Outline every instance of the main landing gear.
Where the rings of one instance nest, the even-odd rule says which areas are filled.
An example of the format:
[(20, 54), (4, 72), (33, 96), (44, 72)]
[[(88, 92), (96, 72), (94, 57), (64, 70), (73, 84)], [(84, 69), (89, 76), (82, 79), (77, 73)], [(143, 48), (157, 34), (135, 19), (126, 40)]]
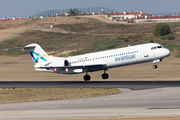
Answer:
[[(109, 77), (109, 76), (106, 72), (107, 69), (104, 69), (104, 73), (102, 75), (102, 79), (108, 79)], [(89, 81), (91, 79), (90, 74), (89, 76), (87, 71), (85, 77), (84, 75), (84, 80), (87, 81)]]
[(108, 79), (109, 77), (109, 76), (106, 72), (107, 69), (104, 69), (104, 73), (102, 75), (102, 79)]
[(87, 81), (89, 81), (91, 79), (90, 75), (88, 75), (87, 71), (85, 77), (84, 75), (84, 80)]

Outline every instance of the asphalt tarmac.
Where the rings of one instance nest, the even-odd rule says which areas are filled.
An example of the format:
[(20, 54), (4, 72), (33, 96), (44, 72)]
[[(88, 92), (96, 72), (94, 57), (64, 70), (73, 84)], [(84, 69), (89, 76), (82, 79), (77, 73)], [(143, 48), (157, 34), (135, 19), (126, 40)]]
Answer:
[(90, 82), (82, 81), (0, 81), (0, 88), (6, 87), (6, 88), (10, 87), (21, 88), (36, 88), (41, 87), (39, 88), (50, 87), (56, 87), (73, 88), (89, 88), (93, 87), (112, 88), (125, 88), (133, 90), (151, 89), (154, 88), (172, 87), (180, 87), (180, 81), (88, 81)]
[(87, 98), (72, 99), (62, 100), (52, 100), (48, 101), (30, 102), (18, 103), (0, 104), (0, 119), (36, 119), (43, 118), (41, 119), (47, 118), (45, 119), (52, 118), (77, 118), (100, 117), (107, 117), (140, 116), (180, 116), (180, 87), (166, 87), (164, 88), (158, 88), (139, 90), (132, 90), (123, 88), (119, 88), (122, 92), (118, 94), (97, 97)]

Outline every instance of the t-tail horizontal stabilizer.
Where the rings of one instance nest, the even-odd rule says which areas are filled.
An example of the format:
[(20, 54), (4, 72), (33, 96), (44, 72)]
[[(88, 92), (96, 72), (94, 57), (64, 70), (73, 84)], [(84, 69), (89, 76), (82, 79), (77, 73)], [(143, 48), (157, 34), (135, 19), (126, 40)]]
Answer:
[(5, 50), (9, 50), (22, 49), (27, 50), (33, 59), (36, 64), (39, 63), (43, 64), (48, 62), (46, 61), (51, 61), (51, 59), (48, 55), (38, 44), (34, 43), (33, 43), (31, 44), (30, 44), (24, 47), (11, 48), (3, 49)]

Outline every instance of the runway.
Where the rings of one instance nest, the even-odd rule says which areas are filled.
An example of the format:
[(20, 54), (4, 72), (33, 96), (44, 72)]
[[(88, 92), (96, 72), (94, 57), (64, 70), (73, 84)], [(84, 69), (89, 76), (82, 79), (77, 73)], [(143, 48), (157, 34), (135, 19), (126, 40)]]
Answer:
[(83, 81), (0, 81), (0, 88), (6, 87), (25, 88), (33, 88), (42, 87), (40, 88), (47, 87), (57, 87), (74, 88), (88, 88), (92, 87), (113, 88), (127, 88), (133, 90), (151, 89), (154, 88), (172, 87), (180, 87), (180, 81), (91, 81), (87, 82)]
[(25, 81), (0, 81), (0, 88), (7, 87), (23, 88), (46, 87), (57, 87), (78, 88), (82, 87), (83, 88), (97, 87), (112, 88), (119, 88), (122, 92), (118, 94), (114, 95), (110, 95), (90, 98), (70, 99), (66, 100), (57, 100), (34, 102), (17, 103), (5, 104), (0, 104), (0, 119), (10, 119), (14, 118), (17, 119), (50, 118), (76, 118), (99, 117), (111, 117), (134, 116), (169, 116), (180, 115), (180, 81), (90, 81), (88, 82), (82, 81)]
[(118, 94), (89, 98), (72, 99), (64, 100), (56, 100), (36, 102), (15, 103), (9, 104), (0, 104), (0, 119), (23, 119), (56, 118), (77, 118), (100, 117), (111, 117), (134, 116), (175, 116), (180, 115), (180, 87), (166, 87), (164, 88), (159, 88), (139, 90), (132, 90), (123, 88), (119, 88), (122, 92)]

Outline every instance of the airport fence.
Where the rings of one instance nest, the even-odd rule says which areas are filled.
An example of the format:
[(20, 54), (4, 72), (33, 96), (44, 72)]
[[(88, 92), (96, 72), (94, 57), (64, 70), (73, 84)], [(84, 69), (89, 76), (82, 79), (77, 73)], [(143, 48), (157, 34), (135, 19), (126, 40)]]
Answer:
[[(72, 9), (74, 11), (76, 15), (92, 15), (93, 11), (95, 15), (100, 13), (102, 15), (107, 15), (105, 16), (110, 17), (112, 12), (113, 13), (116, 11), (113, 9), (108, 8), (110, 7), (90, 7), (88, 8), (80, 8), (64, 9), (59, 9), (49, 10), (43, 11), (33, 15), (32, 17), (36, 17), (38, 18), (43, 17), (47, 17), (58, 16), (56, 15), (61, 16), (67, 16), (64, 14), (69, 13), (71, 12)], [(175, 13), (168, 12), (170, 13), (167, 12), (163, 13), (156, 13), (152, 14), (148, 13), (149, 14), (148, 17), (142, 16), (135, 19), (133, 20), (136, 22), (147, 22), (160, 21), (158, 22), (165, 21), (163, 22), (168, 21), (180, 21), (180, 12), (173, 12)], [(128, 19), (124, 20), (127, 21), (127, 20)], [(135, 11), (134, 13), (136, 13)]]
[[(31, 17), (37, 18), (52, 17), (59, 16), (57, 17), (63, 16), (61, 17), (66, 16), (70, 14), (67, 14), (73, 11), (75, 15), (104, 15), (111, 20), (116, 20), (120, 22), (122, 22), (121, 21), (130, 23), (145, 22), (155, 22), (160, 21), (158, 22), (175, 21), (180, 21), (180, 12), (175, 12), (155, 13), (153, 14), (149, 13), (145, 14), (147, 13), (141, 14), (140, 17), (137, 13), (138, 11), (135, 12), (131, 11), (130, 10), (131, 14), (126, 15), (123, 16), (123, 12), (118, 12), (113, 9), (111, 9), (108, 7), (91, 7), (87, 8), (81, 8), (63, 9), (58, 9), (48, 10), (40, 12), (28, 17), (29, 18), (33, 18)], [(13, 19), (26, 19), (24, 18), (13, 18), (9, 19), (3, 18), (3, 20), (0, 20), (1, 21), (5, 21)], [(129, 19), (128, 16), (129, 15)]]
[[(89, 8), (72, 8), (72, 10), (74, 10), (76, 14), (86, 13), (90, 13), (94, 12), (97, 13), (101, 12), (102, 13), (106, 13), (110, 11), (114, 11), (114, 9), (110, 9), (109, 7), (91, 7)], [(32, 15), (32, 17), (36, 17), (39, 18), (40, 16), (47, 17), (56, 16), (57, 14), (61, 15), (62, 14), (69, 13), (71, 9), (56, 9), (52, 10), (48, 10), (40, 12), (36, 14)]]

